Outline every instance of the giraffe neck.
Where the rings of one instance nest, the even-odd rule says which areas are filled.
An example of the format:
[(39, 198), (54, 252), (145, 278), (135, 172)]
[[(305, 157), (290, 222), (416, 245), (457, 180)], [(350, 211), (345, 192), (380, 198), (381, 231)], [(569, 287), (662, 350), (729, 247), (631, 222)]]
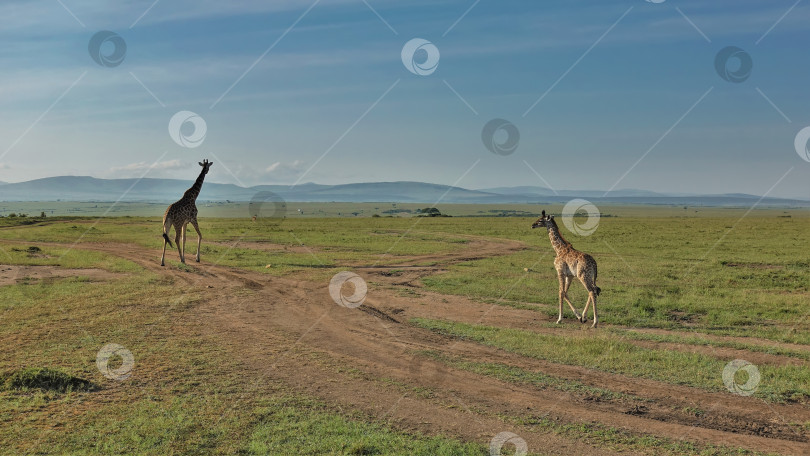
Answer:
[(557, 254), (560, 255), (561, 251), (571, 248), (572, 246), (568, 241), (563, 238), (556, 223), (552, 220), (551, 224), (548, 227), (548, 233), (552, 246)]
[(191, 201), (195, 201), (199, 194), (205, 177), (205, 170), (203, 170), (198, 177), (195, 182), (184, 194), (183, 198)]

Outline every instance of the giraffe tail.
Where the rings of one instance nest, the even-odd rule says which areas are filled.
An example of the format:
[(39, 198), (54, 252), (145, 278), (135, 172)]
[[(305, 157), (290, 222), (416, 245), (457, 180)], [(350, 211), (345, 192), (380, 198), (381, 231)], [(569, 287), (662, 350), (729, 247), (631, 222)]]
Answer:
[(601, 288), (597, 286), (596, 289), (596, 295), (599, 296), (601, 292)]
[(167, 234), (167, 233), (164, 232), (163, 235), (164, 240), (169, 244), (169, 246), (173, 248), (174, 247)]

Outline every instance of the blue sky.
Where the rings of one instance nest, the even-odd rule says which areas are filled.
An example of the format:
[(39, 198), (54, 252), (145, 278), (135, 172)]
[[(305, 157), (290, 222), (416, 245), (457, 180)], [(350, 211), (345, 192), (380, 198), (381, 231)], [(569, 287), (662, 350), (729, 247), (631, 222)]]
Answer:
[[(474, 188), (520, 185), (550, 186), (555, 189), (645, 189), (664, 192), (709, 193), (740, 192), (810, 198), (810, 164), (797, 155), (793, 142), (799, 130), (810, 125), (810, 58), (810, 1), (727, 1), (667, 0), (659, 4), (640, 0), (604, 1), (491, 1), (295, 0), (238, 2), (161, 0), (129, 1), (122, 5), (87, 0), (11, 1), (0, 3), (0, 138), (0, 180), (13, 182), (55, 175), (194, 178), (202, 157), (216, 162), (208, 180), (241, 184), (316, 182), (327, 184), (376, 181), (415, 180)], [(439, 65), (431, 75), (413, 75), (403, 64), (400, 51), (413, 37), (428, 40), (440, 51)], [(496, 117), (515, 124), (521, 137), (515, 153), (500, 156), (487, 150), (480, 135), (485, 124)], [(197, 148), (184, 148), (171, 139), (168, 120), (179, 111), (193, 111), (206, 121), (206, 136)], [(103, 29), (117, 33), (128, 47), (122, 64), (109, 68), (93, 62), (87, 47), (92, 36)], [(715, 55), (726, 46), (738, 46), (751, 56), (754, 68), (744, 83), (727, 82), (715, 70)], [(181, 132), (191, 134), (190, 123)]]

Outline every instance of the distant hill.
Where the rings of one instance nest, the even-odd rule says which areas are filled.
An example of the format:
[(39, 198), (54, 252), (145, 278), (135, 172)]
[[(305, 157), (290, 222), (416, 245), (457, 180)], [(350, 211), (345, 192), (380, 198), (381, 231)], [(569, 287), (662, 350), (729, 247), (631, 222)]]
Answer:
[[(600, 198), (604, 195), (605, 191), (599, 190), (559, 190), (555, 191), (548, 188), (536, 186), (518, 186), (514, 187), (498, 187), (478, 190), (480, 191), (505, 195), (556, 196), (590, 198)], [(679, 196), (677, 195), (669, 195), (645, 190), (633, 189), (622, 189), (609, 192), (609, 196), (614, 197), (650, 197)]]
[[(101, 179), (85, 176), (59, 176), (3, 185), (0, 191), (0, 201), (51, 201), (55, 200), (72, 201), (117, 201), (120, 197), (122, 201), (173, 201), (179, 198), (192, 183), (191, 181), (167, 179)], [(232, 184), (222, 184), (206, 183), (202, 191), (209, 193), (212, 200), (225, 199), (236, 199), (249, 200), (255, 192)]]
[[(283, 185), (262, 185), (245, 188), (237, 185), (206, 182), (199, 197), (200, 201), (250, 201), (262, 192), (271, 192), (289, 202), (400, 202), (433, 204), (437, 202), (448, 203), (564, 203), (575, 197), (585, 198), (597, 204), (604, 203), (700, 206), (751, 206), (759, 200), (759, 196), (743, 194), (705, 195), (670, 195), (643, 190), (627, 189), (612, 191), (604, 198), (601, 190), (558, 190), (556, 194), (548, 188), (529, 186), (503, 187), (475, 190), (430, 183), (401, 181), (328, 185), (308, 183), (295, 186)], [(179, 199), (192, 182), (173, 179), (101, 179), (85, 176), (59, 176), (18, 183), (7, 183), (0, 185), (0, 201), (106, 201), (171, 202)], [(760, 205), (810, 207), (810, 201), (774, 198), (764, 198)]]

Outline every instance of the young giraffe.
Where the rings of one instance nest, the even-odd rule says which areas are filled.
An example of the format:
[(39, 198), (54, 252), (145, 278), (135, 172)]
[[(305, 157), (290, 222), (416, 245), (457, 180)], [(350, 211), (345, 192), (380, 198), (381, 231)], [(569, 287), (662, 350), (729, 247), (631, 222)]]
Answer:
[[(174, 226), (176, 235), (175, 238), (180, 257), (180, 261), (185, 264), (185, 259), (184, 255), (186, 238), (186, 228), (188, 223), (191, 223), (198, 235), (198, 241), (196, 257), (196, 262), (200, 262), (200, 248), (202, 236), (198, 226), (197, 217), (198, 211), (195, 202), (200, 192), (205, 176), (208, 172), (210, 167), (213, 163), (206, 159), (202, 162), (198, 162), (203, 169), (193, 185), (184, 194), (182, 198), (168, 207), (163, 218), (163, 236), (164, 240), (163, 253), (161, 259), (161, 266), (165, 265), (166, 244), (173, 247), (168, 235), (169, 230)], [(182, 248), (180, 242), (181, 238), (182, 233)]]
[[(596, 285), (597, 271), (597, 264), (593, 257), (573, 248), (572, 244), (563, 238), (553, 216), (546, 216), (544, 209), (540, 218), (532, 224), (532, 228), (547, 227), (549, 237), (556, 254), (554, 264), (558, 275), (559, 285), (559, 315), (556, 323), (560, 323), (563, 317), (563, 300), (565, 300), (580, 322), (586, 322), (588, 306), (593, 303), (593, 322), (592, 327), (597, 327), (598, 321), (596, 302), (596, 298), (602, 290)], [(589, 293), (585, 308), (580, 316), (567, 296), (567, 292), (574, 277), (578, 278)]]

